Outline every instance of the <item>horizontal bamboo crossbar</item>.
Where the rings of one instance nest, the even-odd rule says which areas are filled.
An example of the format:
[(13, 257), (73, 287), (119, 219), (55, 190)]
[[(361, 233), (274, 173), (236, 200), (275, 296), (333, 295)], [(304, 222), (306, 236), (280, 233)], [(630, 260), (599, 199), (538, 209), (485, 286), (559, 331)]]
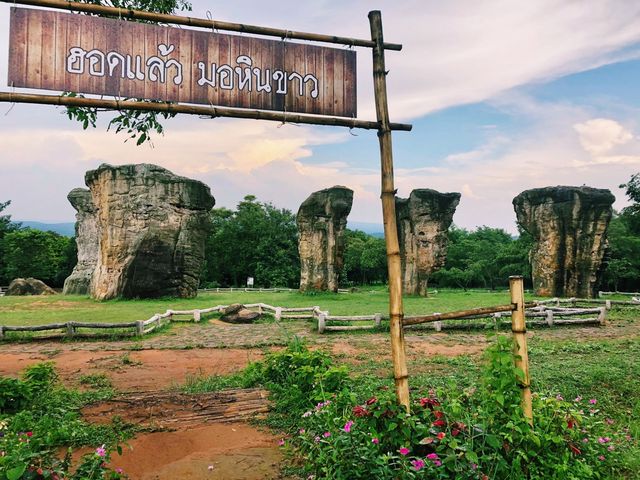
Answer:
[[(271, 111), (212, 106), (204, 106), (159, 102), (154, 102), (131, 100), (117, 100), (49, 95), (0, 92), (0, 102), (38, 104), (72, 107), (85, 107), (109, 110), (123, 110), (148, 111), (206, 116), (214, 118), (218, 117), (235, 118), (275, 121), (285, 123), (322, 125), (373, 130), (378, 130), (380, 126), (378, 122), (328, 116), (299, 114)], [(390, 123), (390, 129), (401, 131), (411, 131), (413, 125), (398, 123)]]
[[(169, 24), (182, 25), (201, 28), (252, 34), (275, 37), (283, 39), (294, 39), (361, 47), (375, 48), (376, 44), (374, 41), (347, 37), (296, 31), (222, 21), (169, 14), (164, 14), (146, 11), (61, 0), (0, 0), (5, 3), (45, 7), (87, 13), (133, 20), (143, 20)], [(402, 45), (386, 42), (382, 45), (384, 49), (398, 51), (402, 50)]]
[[(510, 312), (515, 310), (516, 306), (512, 304), (497, 306), (485, 307), (446, 313), (440, 313), (424, 316), (405, 317), (403, 321), (403, 326), (422, 324), (422, 323), (435, 322), (445, 320), (463, 319), (463, 318), (476, 315), (486, 315), (501, 312)], [(526, 303), (525, 306), (527, 308), (535, 306), (537, 304), (533, 303)]]

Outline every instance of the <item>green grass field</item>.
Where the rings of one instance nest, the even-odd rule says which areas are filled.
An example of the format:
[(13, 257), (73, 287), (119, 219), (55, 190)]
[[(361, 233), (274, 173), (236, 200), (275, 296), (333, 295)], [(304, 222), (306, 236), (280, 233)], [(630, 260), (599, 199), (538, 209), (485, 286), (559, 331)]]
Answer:
[[(86, 297), (65, 295), (29, 297), (0, 297), (0, 325), (36, 325), (50, 323), (71, 321), (86, 322), (127, 322), (146, 319), (157, 313), (161, 313), (169, 309), (186, 309), (203, 308), (234, 303), (266, 303), (273, 306), (294, 307), (318, 306), (334, 315), (359, 315), (379, 313), (388, 313), (388, 293), (384, 288), (362, 290), (356, 293), (342, 294), (323, 293), (317, 294), (254, 292), (201, 293), (195, 299), (183, 299), (167, 298), (148, 300), (126, 300), (96, 301)], [(505, 290), (492, 292), (450, 291), (439, 291), (427, 298), (417, 297), (405, 297), (404, 307), (406, 315), (425, 314), (509, 303), (509, 293)]]

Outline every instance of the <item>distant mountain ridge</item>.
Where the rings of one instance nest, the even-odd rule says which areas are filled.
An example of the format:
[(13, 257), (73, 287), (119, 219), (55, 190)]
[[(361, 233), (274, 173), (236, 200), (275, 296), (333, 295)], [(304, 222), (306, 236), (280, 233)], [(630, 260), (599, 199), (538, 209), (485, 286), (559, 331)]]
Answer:
[(71, 237), (75, 235), (75, 222), (59, 223), (46, 223), (34, 221), (22, 220), (15, 220), (16, 223), (20, 223), (23, 228), (30, 228), (43, 231), (52, 231), (59, 234), (64, 236)]

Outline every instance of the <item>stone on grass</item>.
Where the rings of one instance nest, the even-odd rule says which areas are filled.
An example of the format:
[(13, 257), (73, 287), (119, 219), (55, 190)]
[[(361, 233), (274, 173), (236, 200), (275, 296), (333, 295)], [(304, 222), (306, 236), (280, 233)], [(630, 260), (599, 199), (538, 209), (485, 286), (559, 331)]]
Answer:
[(55, 295), (57, 292), (40, 280), (33, 278), (15, 278), (10, 284), (5, 294), (5, 295), (10, 296), (42, 295)]

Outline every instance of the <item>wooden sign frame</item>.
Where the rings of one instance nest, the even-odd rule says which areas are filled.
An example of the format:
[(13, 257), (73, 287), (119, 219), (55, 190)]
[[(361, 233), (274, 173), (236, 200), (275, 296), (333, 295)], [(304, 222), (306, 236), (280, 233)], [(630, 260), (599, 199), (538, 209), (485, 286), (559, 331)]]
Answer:
[[(144, 20), (278, 37), (285, 39), (289, 38), (371, 48), (373, 56), (373, 72), (377, 122), (315, 115), (297, 115), (298, 120), (308, 124), (345, 126), (352, 128), (375, 128), (378, 132), (381, 166), (381, 192), (389, 277), (389, 301), (391, 346), (397, 401), (409, 411), (410, 403), (406, 354), (403, 330), (403, 308), (400, 255), (395, 210), (395, 195), (391, 130), (411, 131), (411, 124), (392, 124), (389, 119), (386, 82), (385, 50), (401, 50), (402, 45), (384, 43), (381, 11), (368, 12), (372, 40), (366, 40), (286, 30), (155, 13), (61, 0), (0, 0), (5, 3), (32, 5), (120, 18)], [(197, 114), (207, 113), (213, 116), (222, 116), (283, 121), (294, 121), (284, 112), (268, 112), (261, 110), (249, 110), (220, 107), (200, 107), (177, 104), (123, 101), (114, 101), (85, 98), (7, 93), (0, 93), (0, 102), (17, 102), (118, 109), (125, 109)]]

